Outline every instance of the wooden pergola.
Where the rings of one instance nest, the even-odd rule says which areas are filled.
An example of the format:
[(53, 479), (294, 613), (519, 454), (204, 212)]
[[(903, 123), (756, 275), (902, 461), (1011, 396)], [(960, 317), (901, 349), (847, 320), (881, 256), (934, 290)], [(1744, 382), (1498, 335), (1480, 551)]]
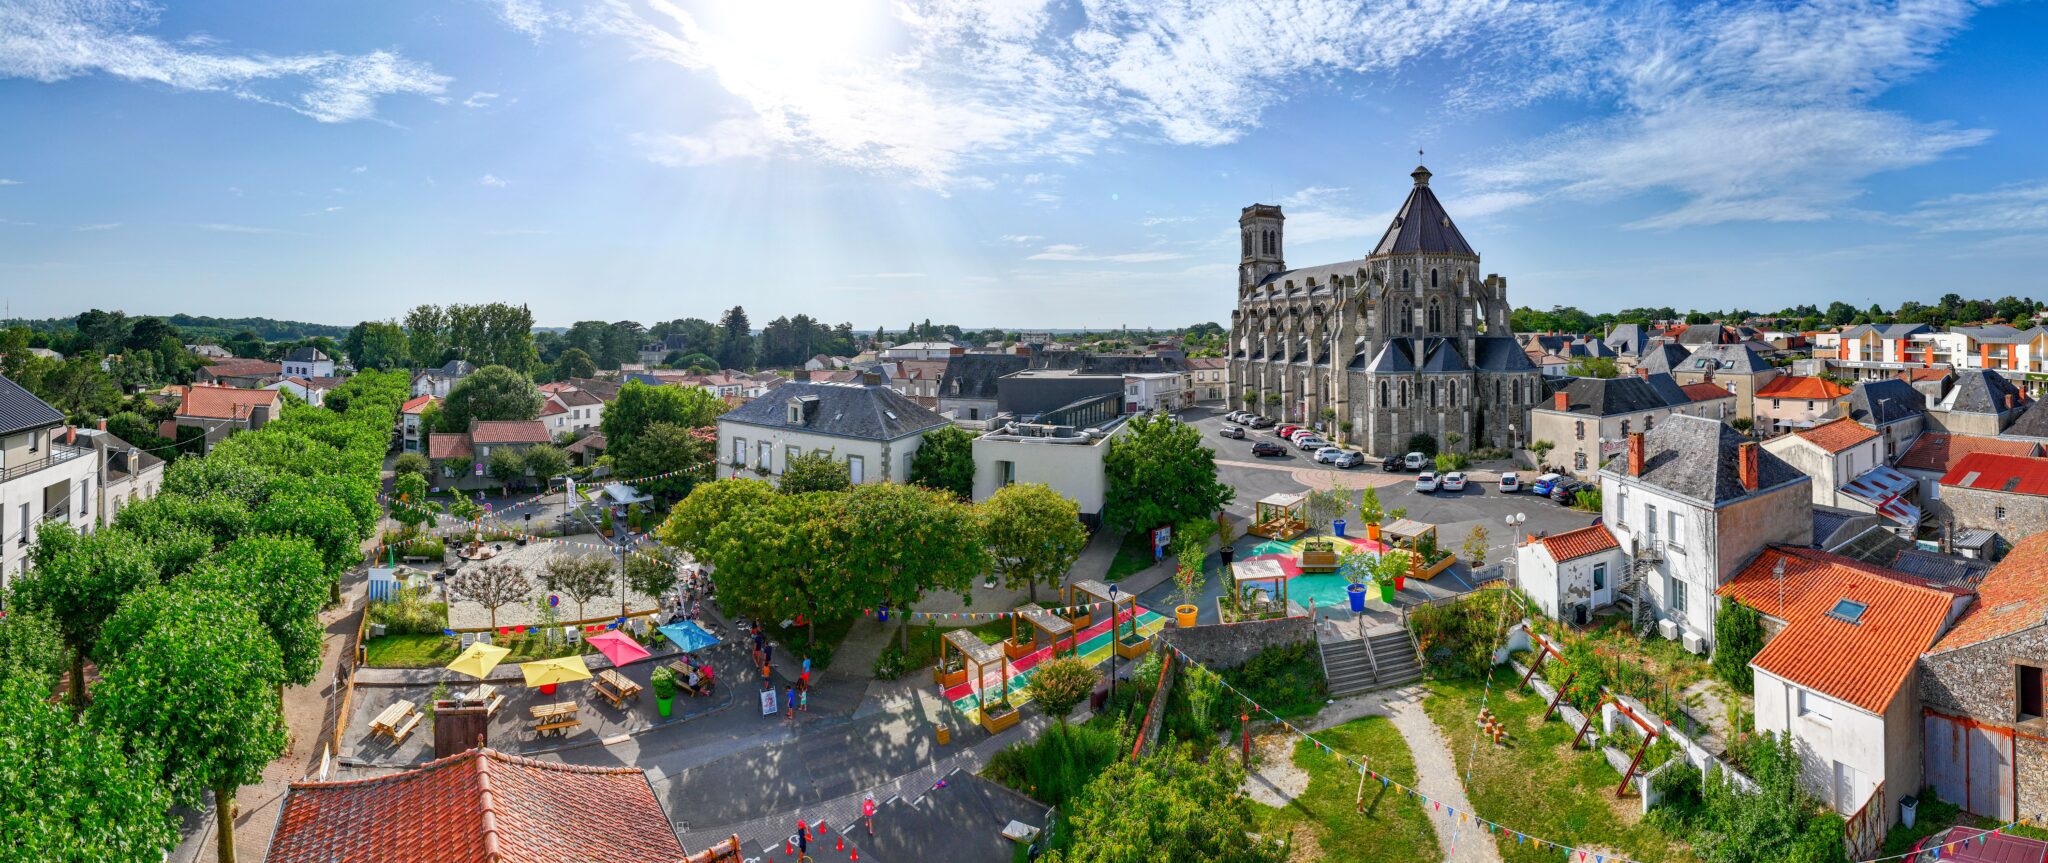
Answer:
[(1275, 611), (1284, 616), (1288, 608), (1288, 578), (1284, 569), (1277, 560), (1256, 560), (1232, 564), (1233, 579), (1232, 600), (1234, 609), (1241, 615), (1246, 613), (1246, 603), (1247, 585), (1271, 582), (1275, 586), (1269, 596), (1277, 598), (1277, 607), (1270, 598), (1254, 606), (1252, 612), (1261, 615)]
[[(1055, 657), (1060, 654), (1061, 640), (1066, 639), (1070, 642), (1068, 646), (1072, 650), (1071, 637), (1075, 630), (1073, 623), (1034, 603), (1020, 607), (1011, 617), (1011, 636), (1003, 648), (1009, 659), (1016, 659), (1034, 652), (1041, 647), (1041, 639), (1050, 643)], [(1021, 617), (1030, 624), (1031, 638), (1029, 642), (1019, 642), (1016, 623)]]
[(1437, 526), (1405, 518), (1392, 521), (1383, 526), (1383, 534), (1406, 548), (1413, 549), (1422, 536), (1436, 533)]
[(1304, 533), (1309, 529), (1304, 517), (1305, 494), (1275, 493), (1256, 502), (1253, 522), (1247, 529), (1247, 533), (1269, 539), (1286, 541)]
[[(993, 689), (999, 699), (1007, 694), (1009, 658), (1005, 651), (986, 643), (971, 629), (960, 628), (947, 631), (941, 641), (940, 668), (944, 668), (951, 649), (963, 657), (962, 682), (968, 683), (977, 697), (977, 711), (982, 725), (993, 733), (1015, 724), (1019, 715), (1015, 710), (1008, 711), (1004, 716), (992, 719), (986, 705), (989, 700), (988, 692)], [(992, 665), (997, 673), (991, 687), (988, 673)]]
[(1085, 579), (1066, 586), (1064, 602), (1071, 608), (1079, 608), (1066, 616), (1076, 629), (1085, 629), (1093, 623), (1094, 605), (1110, 603), (1110, 588), (1104, 582), (1094, 579)]

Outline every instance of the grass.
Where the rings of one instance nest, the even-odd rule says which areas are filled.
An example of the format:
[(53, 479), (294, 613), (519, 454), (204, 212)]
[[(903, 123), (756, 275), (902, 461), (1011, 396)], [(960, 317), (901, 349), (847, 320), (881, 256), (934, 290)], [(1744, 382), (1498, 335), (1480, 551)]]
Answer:
[(1113, 584), (1150, 567), (1155, 563), (1150, 535), (1144, 531), (1125, 535), (1105, 578), (1105, 582)]
[[(364, 640), (365, 664), (372, 667), (399, 668), (423, 668), (444, 666), (461, 654), (457, 639), (437, 634), (388, 634)], [(512, 663), (551, 658), (577, 653), (595, 653), (594, 649), (579, 641), (574, 649), (562, 644), (548, 645), (543, 638), (514, 639), (500, 645), (513, 651), (501, 662)]]
[[(906, 668), (912, 671), (934, 665), (941, 651), (940, 645), (946, 633), (961, 627), (935, 627), (928, 625), (913, 625), (908, 637), (909, 645)], [(998, 619), (966, 627), (977, 635), (983, 643), (994, 645), (1001, 643), (1010, 636), (1012, 621), (1007, 619)], [(1017, 623), (1019, 635), (1028, 633), (1029, 623)], [(900, 635), (893, 641), (902, 639)]]
[[(1644, 862), (1692, 860), (1689, 846), (1641, 819), (1636, 799), (1617, 801), (1611, 792), (1621, 779), (1597, 751), (1568, 749), (1577, 729), (1561, 721), (1540, 722), (1547, 701), (1535, 694), (1515, 691), (1520, 677), (1509, 670), (1496, 673), (1489, 705), (1509, 733), (1504, 748), (1482, 743), (1475, 748), (1476, 720), (1485, 685), (1475, 677), (1431, 680), (1423, 707), (1448, 740), (1458, 770), (1471, 772), (1466, 792), (1478, 816), (1543, 839), (1578, 846), (1607, 849)], [(1512, 863), (1555, 863), (1563, 857), (1557, 849), (1537, 850), (1535, 843), (1517, 844), (1511, 835), (1496, 835), (1503, 859)]]
[[(1310, 773), (1308, 788), (1285, 808), (1259, 807), (1262, 831), (1272, 836), (1304, 829), (1313, 835), (1321, 849), (1318, 859), (1332, 863), (1371, 863), (1394, 860), (1434, 860), (1442, 858), (1435, 833), (1419, 801), (1389, 787), (1383, 795), (1378, 783), (1368, 781), (1365, 788), (1366, 811), (1358, 813), (1359, 773), (1347, 763), (1304, 740), (1296, 743), (1293, 754), (1295, 764)], [(1410, 778), (1415, 774), (1410, 753), (1398, 730), (1383, 716), (1367, 716), (1318, 733), (1321, 738), (1338, 751), (1371, 760), (1374, 769), (1396, 778)]]

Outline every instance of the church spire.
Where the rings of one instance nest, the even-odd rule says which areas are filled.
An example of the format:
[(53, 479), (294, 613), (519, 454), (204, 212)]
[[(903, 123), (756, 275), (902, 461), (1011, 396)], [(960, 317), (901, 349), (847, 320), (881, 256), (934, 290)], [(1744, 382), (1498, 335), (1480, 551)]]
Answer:
[(1411, 174), (1416, 187), (1427, 187), (1429, 184), (1429, 180), (1432, 175), (1430, 171), (1424, 165), (1418, 165)]

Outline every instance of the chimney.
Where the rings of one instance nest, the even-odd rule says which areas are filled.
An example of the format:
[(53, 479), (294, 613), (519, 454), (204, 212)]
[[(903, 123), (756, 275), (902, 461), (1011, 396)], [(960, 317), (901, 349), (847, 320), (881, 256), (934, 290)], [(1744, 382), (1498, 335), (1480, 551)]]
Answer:
[(1645, 456), (1644, 434), (1640, 432), (1629, 433), (1627, 440), (1628, 474), (1633, 477), (1640, 477), (1644, 468)]
[(1554, 409), (1558, 411), (1569, 411), (1569, 398), (1567, 392), (1560, 390), (1554, 394)]
[(872, 386), (877, 386), (883, 383), (882, 375), (879, 372), (873, 371), (862, 372), (861, 381), (863, 385)]
[(1646, 367), (1638, 367), (1636, 370), (1639, 377), (1646, 379), (1650, 376), (1650, 370)]
[(76, 432), (77, 430), (75, 426), (66, 426), (65, 443), (72, 446), (76, 441)]
[(1738, 478), (1745, 491), (1754, 491), (1758, 488), (1759, 478), (1758, 444), (1754, 442), (1744, 442), (1738, 446), (1737, 456)]
[(796, 368), (793, 373), (793, 380), (796, 382), (809, 382), (811, 378), (811, 374), (809, 370), (804, 368)]
[(98, 420), (97, 429), (102, 432), (106, 431), (106, 418), (102, 418)]
[(2014, 407), (2016, 396), (2011, 393), (2005, 394), (2005, 406), (2008, 410)]

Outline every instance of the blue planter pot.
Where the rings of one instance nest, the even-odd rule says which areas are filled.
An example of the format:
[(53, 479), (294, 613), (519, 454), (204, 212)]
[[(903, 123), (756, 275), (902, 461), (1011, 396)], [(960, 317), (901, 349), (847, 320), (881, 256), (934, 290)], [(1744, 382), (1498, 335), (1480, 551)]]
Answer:
[(1345, 519), (1338, 519), (1333, 522), (1334, 535), (1341, 537), (1345, 535), (1346, 523)]
[(1350, 584), (1346, 588), (1350, 610), (1356, 612), (1364, 612), (1367, 589), (1363, 584)]

